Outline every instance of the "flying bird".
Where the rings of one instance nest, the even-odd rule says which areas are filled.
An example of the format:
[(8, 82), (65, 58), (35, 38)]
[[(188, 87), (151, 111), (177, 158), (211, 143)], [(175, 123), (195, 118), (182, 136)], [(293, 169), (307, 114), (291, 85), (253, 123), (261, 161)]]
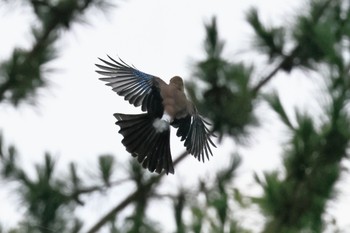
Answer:
[(216, 147), (211, 138), (213, 135), (208, 128), (209, 123), (204, 120), (197, 110), (193, 103), (187, 99), (184, 90), (184, 84), (182, 78), (178, 76), (171, 78), (169, 84), (157, 77), (143, 72), (119, 59), (119, 62), (107, 55), (110, 60), (98, 59), (103, 63), (95, 65), (100, 69), (95, 71), (105, 77), (99, 78), (108, 85), (112, 87), (112, 90), (136, 107), (141, 106), (141, 110), (146, 113), (133, 115), (129, 114), (115, 113), (114, 116), (117, 120), (116, 124), (120, 127), (119, 133), (123, 136), (122, 142), (128, 152), (137, 159), (140, 164), (151, 172), (161, 173), (164, 169), (165, 172), (174, 174), (174, 170), (170, 147), (170, 126), (177, 129), (176, 135), (183, 141), (187, 151), (200, 161), (204, 161), (206, 157), (209, 161), (209, 155), (213, 155), (210, 146)]

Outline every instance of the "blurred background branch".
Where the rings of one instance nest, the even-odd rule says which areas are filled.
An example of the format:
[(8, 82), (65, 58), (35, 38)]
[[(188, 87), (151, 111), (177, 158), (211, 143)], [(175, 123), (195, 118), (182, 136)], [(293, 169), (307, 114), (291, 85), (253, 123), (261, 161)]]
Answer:
[(24, 3), (31, 6), (39, 23), (31, 26), (33, 43), (30, 49), (15, 48), (11, 57), (0, 63), (0, 102), (10, 103), (16, 106), (23, 102), (35, 104), (38, 90), (39, 89), (47, 86), (48, 82), (47, 77), (48, 63), (57, 57), (58, 53), (55, 43), (59, 38), (61, 32), (65, 30), (69, 30), (74, 23), (84, 22), (88, 9), (95, 8), (106, 11), (113, 4), (109, 1), (105, 0), (71, 0), (51, 1), (29, 0)]

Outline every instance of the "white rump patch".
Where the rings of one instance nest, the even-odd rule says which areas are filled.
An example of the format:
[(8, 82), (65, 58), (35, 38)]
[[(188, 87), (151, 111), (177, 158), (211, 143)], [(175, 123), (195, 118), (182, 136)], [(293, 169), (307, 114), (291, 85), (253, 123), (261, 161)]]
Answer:
[(161, 119), (161, 120), (166, 121), (169, 123), (172, 121), (171, 116), (166, 112), (165, 111)]
[(169, 122), (165, 120), (157, 118), (157, 119), (154, 120), (153, 125), (157, 132), (159, 133), (164, 132), (164, 131), (169, 129)]

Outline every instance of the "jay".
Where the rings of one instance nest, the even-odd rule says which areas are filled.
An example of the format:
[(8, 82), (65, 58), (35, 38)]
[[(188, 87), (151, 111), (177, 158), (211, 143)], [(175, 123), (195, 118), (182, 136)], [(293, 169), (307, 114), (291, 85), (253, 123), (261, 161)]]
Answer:
[(116, 124), (120, 127), (119, 133), (123, 136), (122, 142), (128, 152), (137, 159), (140, 164), (151, 172), (161, 173), (164, 169), (165, 172), (174, 174), (174, 170), (170, 148), (170, 126), (177, 129), (176, 135), (183, 141), (187, 151), (200, 161), (204, 161), (206, 157), (209, 161), (209, 155), (213, 155), (210, 146), (216, 147), (211, 138), (212, 134), (207, 127), (208, 123), (200, 116), (194, 104), (187, 99), (184, 90), (184, 84), (182, 78), (178, 76), (173, 77), (168, 84), (158, 77), (145, 73), (127, 64), (119, 58), (119, 62), (108, 55), (109, 61), (99, 58), (102, 64), (95, 64), (100, 69), (95, 71), (105, 77), (99, 79), (105, 81), (107, 85), (112, 87), (112, 90), (136, 107), (141, 106), (141, 110), (146, 113), (132, 115), (119, 113), (115, 113), (114, 116), (117, 120)]

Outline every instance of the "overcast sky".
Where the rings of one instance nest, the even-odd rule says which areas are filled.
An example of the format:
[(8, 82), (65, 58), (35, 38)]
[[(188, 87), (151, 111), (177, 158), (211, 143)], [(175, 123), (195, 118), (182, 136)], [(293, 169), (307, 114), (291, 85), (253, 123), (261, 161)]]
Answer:
[[(92, 171), (98, 155), (105, 153), (112, 153), (120, 164), (126, 163), (130, 156), (121, 144), (122, 137), (117, 133), (118, 129), (114, 124), (115, 118), (111, 115), (116, 112), (135, 113), (136, 110), (102, 83), (95, 72), (94, 64), (98, 62), (97, 57), (105, 58), (107, 54), (120, 57), (143, 71), (160, 77), (167, 81), (174, 75), (178, 75), (188, 80), (192, 74), (191, 64), (204, 56), (202, 47), (205, 34), (203, 24), (216, 15), (221, 38), (226, 40), (224, 56), (233, 61), (242, 60), (257, 65), (262, 75), (270, 70), (259, 56), (251, 56), (252, 31), (245, 21), (245, 14), (250, 6), (257, 6), (264, 22), (272, 24), (279, 24), (292, 22), (295, 15), (303, 9), (301, 0), (251, 0), (241, 1), (223, 0), (219, 1), (199, 0), (186, 1), (152, 0), (119, 1), (118, 8), (112, 9), (106, 16), (93, 10), (89, 17), (89, 25), (75, 25), (72, 31), (64, 33), (57, 45), (59, 49), (59, 58), (49, 64), (57, 71), (47, 76), (51, 82), (50, 88), (40, 92), (39, 105), (35, 108), (26, 106), (16, 109), (0, 104), (0, 128), (7, 144), (15, 144), (21, 156), (21, 161), (27, 169), (32, 170), (34, 163), (42, 162), (44, 153), (48, 150), (58, 161), (60, 171), (65, 171), (69, 162), (76, 161), (83, 172)], [(164, 178), (165, 185), (161, 189), (165, 193), (173, 186), (179, 187), (179, 180), (184, 187), (193, 184), (199, 176), (210, 175), (210, 171), (227, 164), (233, 152), (239, 152), (243, 158), (243, 164), (239, 169), (236, 185), (250, 194), (259, 194), (261, 190), (256, 186), (252, 177), (254, 171), (261, 175), (263, 171), (280, 168), (281, 144), (286, 139), (285, 130), (278, 121), (276, 116), (265, 106), (260, 106), (259, 111), (263, 121), (262, 126), (255, 134), (249, 147), (238, 146), (231, 140), (227, 140), (214, 151), (215, 156), (207, 163), (203, 164), (192, 158), (185, 159), (180, 166), (176, 167), (176, 175)], [(28, 8), (12, 7), (10, 11), (7, 5), (0, 5), (0, 31), (1, 35), (0, 54), (0, 61), (8, 57), (16, 44), (27, 48), (31, 41), (29, 23), (34, 21)], [(317, 112), (319, 106), (311, 101), (304, 101), (314, 98), (318, 89), (303, 77), (305, 73), (295, 71), (292, 79), (283, 73), (277, 76), (267, 88), (277, 88), (291, 115), (295, 106), (311, 109)], [(98, 195), (92, 196), (86, 206), (78, 210), (79, 215), (93, 223), (127, 194), (131, 187), (125, 187), (125, 194), (115, 191), (100, 199)], [(350, 182), (347, 174), (341, 184), (338, 203), (331, 203), (330, 213), (335, 216), (340, 226), (350, 226), (348, 214), (350, 210)], [(18, 199), (4, 190), (0, 190), (0, 222), (10, 225), (16, 224), (23, 210), (14, 206)], [(172, 153), (174, 158), (184, 150), (177, 137), (172, 137)], [(258, 225), (262, 222), (258, 214), (248, 220)], [(170, 222), (170, 230), (173, 224), (169, 210), (165, 221)], [(157, 219), (157, 211), (150, 210), (150, 215)]]

